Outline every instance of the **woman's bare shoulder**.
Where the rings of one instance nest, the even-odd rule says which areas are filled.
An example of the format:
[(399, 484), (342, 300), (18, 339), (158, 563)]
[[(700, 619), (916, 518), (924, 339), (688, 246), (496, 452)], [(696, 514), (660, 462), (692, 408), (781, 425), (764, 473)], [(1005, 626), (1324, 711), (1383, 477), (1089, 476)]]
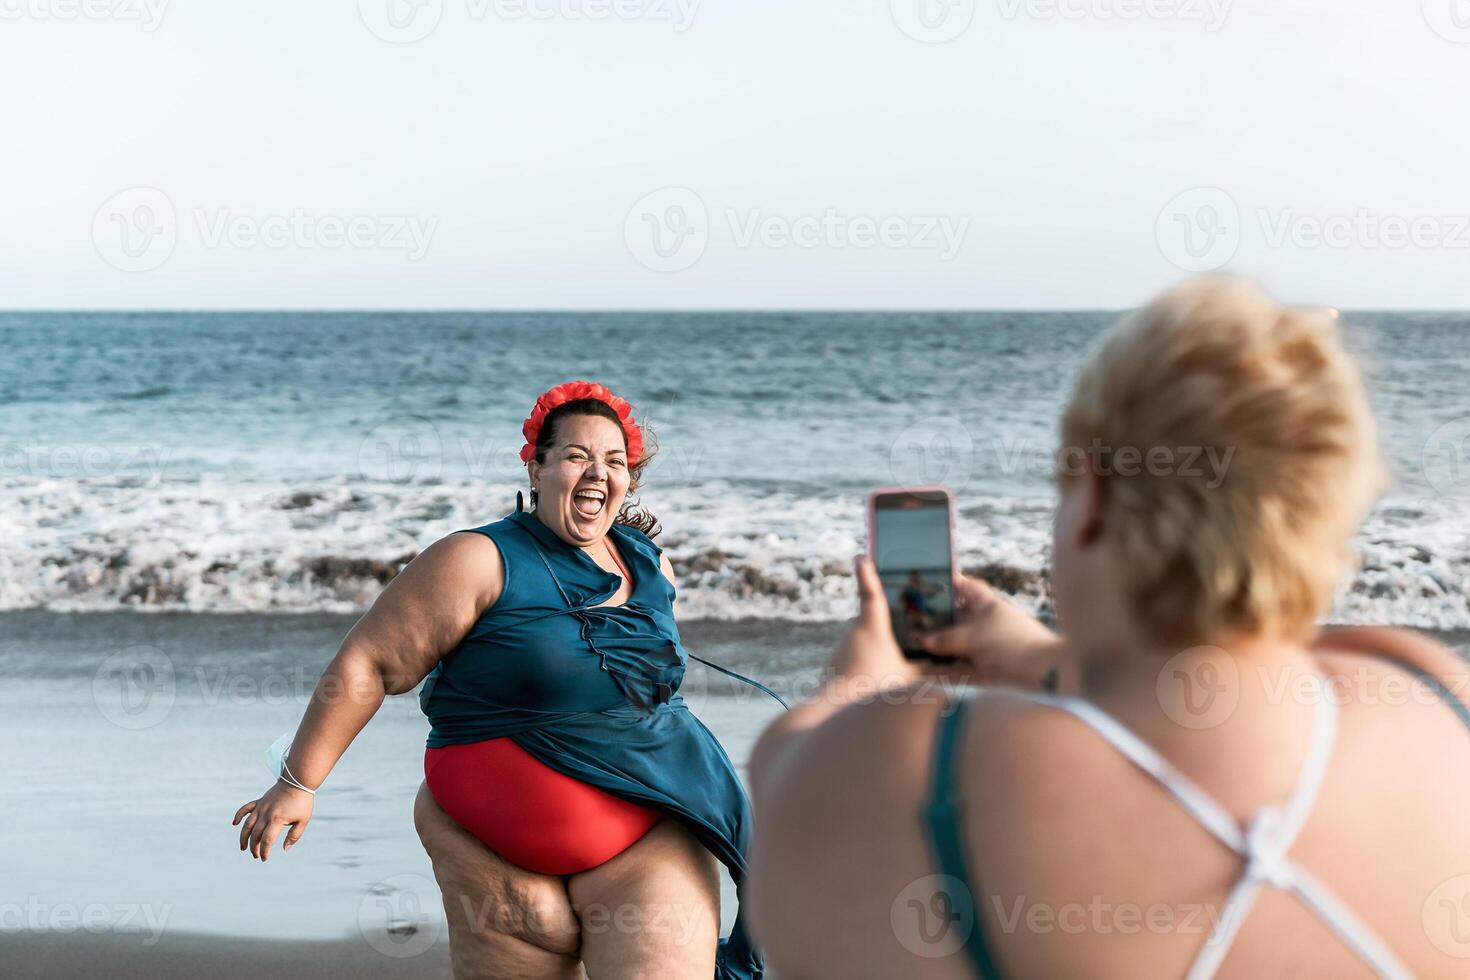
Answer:
[(1417, 631), (1400, 628), (1372, 626), (1332, 627), (1322, 632), (1312, 646), (1319, 659), (1330, 670), (1340, 670), (1361, 665), (1364, 658), (1388, 663), (1411, 673), (1431, 676), (1465, 702), (1467, 681), (1470, 677), (1470, 664), (1444, 643)]
[(500, 596), (504, 588), (506, 571), (500, 550), (490, 536), (470, 531), (457, 531), (437, 540), (410, 561), (392, 581), (379, 598), (377, 605), (388, 607), (425, 604), (440, 606), (448, 599), (455, 605), (467, 604), (479, 612), (489, 608)]
[[(879, 792), (885, 800), (920, 800), (928, 788), (941, 713), (958, 699), (965, 699), (963, 746), (971, 750), (1004, 741), (1006, 758), (1030, 765), (1036, 752), (1070, 752), (1085, 728), (1062, 712), (1050, 710), (1004, 688), (976, 688), (919, 681), (846, 707), (803, 736), (768, 779), (765, 796), (782, 815), (812, 814), (819, 825), (833, 811), (847, 808), (852, 801)], [(799, 829), (804, 821), (792, 819), (788, 826)]]
[(1378, 748), (1391, 744), (1411, 756), (1429, 749), (1443, 763), (1452, 752), (1470, 756), (1470, 741), (1464, 738), (1470, 723), (1470, 663), (1446, 645), (1430, 637), (1406, 629), (1377, 627), (1344, 627), (1327, 631), (1312, 645), (1316, 663), (1328, 679), (1328, 695), (1343, 712), (1344, 724), (1372, 733), (1371, 744)]
[[(827, 976), (841, 973), (833, 965), (855, 955), (848, 976), (899, 975), (913, 966), (912, 956), (891, 940), (891, 930), (868, 928), (889, 921), (892, 904), (907, 884), (936, 872), (921, 818), (933, 784), (934, 751), (942, 713), (955, 698), (966, 697), (962, 742), (963, 768), (1000, 766), (991, 779), (1017, 778), (1038, 747), (1049, 753), (1075, 737), (1076, 724), (1062, 714), (999, 691), (914, 684), (843, 708), (793, 746), (757, 797), (752, 872), (753, 929), (778, 966), (801, 973), (803, 964)], [(870, 936), (872, 943), (854, 943), (854, 933)]]

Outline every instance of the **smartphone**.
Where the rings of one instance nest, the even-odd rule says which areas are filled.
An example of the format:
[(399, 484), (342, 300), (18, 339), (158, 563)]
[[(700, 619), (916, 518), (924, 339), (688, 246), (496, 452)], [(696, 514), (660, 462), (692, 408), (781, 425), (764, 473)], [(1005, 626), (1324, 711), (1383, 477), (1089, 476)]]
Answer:
[(918, 646), (918, 635), (954, 625), (954, 553), (953, 544), (954, 508), (952, 495), (943, 487), (929, 486), (913, 488), (883, 488), (871, 492), (868, 502), (868, 537), (871, 556), (884, 588), (892, 618), (895, 636), (905, 656), (914, 659), (936, 659)]

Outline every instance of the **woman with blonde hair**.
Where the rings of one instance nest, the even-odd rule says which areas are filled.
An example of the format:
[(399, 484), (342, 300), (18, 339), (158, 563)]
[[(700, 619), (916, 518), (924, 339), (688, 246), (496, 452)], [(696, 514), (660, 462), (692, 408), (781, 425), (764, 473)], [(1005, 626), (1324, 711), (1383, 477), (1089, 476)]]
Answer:
[(757, 828), (750, 883), (754, 933), (782, 978), (1231, 977), (1463, 976), (1470, 953), (1470, 714), (1462, 705), (1466, 665), (1439, 643), (1401, 630), (1319, 628), (1351, 560), (1351, 537), (1385, 483), (1375, 428), (1357, 369), (1342, 347), (1334, 313), (1283, 308), (1246, 281), (1202, 278), (1175, 288), (1107, 333), (1081, 372), (1062, 420), (1051, 581), (1061, 632), (1055, 634), (977, 581), (959, 578), (957, 626), (926, 638), (926, 649), (955, 659), (921, 669), (895, 646), (881, 585), (866, 557), (856, 563), (862, 609), (819, 694), (770, 725), (750, 762)]

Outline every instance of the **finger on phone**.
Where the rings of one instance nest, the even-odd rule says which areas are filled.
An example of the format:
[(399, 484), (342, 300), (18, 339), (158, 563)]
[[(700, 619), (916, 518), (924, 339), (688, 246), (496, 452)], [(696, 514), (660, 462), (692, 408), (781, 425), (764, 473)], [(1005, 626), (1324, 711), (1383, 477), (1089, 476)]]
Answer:
[(974, 578), (961, 574), (956, 574), (954, 583), (957, 599), (961, 605), (974, 608), (978, 607), (993, 600), (996, 594), (994, 588), (982, 579)]
[(870, 558), (866, 555), (860, 555), (855, 558), (855, 568), (860, 604), (859, 617), (863, 619), (876, 619), (880, 617), (886, 619), (887, 615), (886, 601), (881, 580)]

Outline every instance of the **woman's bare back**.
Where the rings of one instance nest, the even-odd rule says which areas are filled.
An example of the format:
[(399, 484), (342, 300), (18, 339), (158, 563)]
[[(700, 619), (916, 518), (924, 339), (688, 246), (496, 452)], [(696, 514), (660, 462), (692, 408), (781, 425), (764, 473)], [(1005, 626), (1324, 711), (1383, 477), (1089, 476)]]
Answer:
[[(960, 735), (957, 792), (962, 803), (961, 832), (985, 937), (1004, 976), (1185, 976), (1242, 871), (1242, 861), (1098, 734), (1067, 714), (996, 692), (979, 696)], [(786, 785), (758, 816), (778, 828), (759, 849), (758, 935), (777, 963), (806, 965), (791, 980), (816, 976), (974, 978), (964, 951), (949, 955), (963, 939), (938, 892), (937, 867), (919, 815), (928, 793), (941, 697), (919, 696), (906, 702), (853, 706), (832, 719), (800, 748), (801, 786)], [(1376, 658), (1336, 652), (1316, 658), (1340, 711), (1338, 735), (1324, 785), (1289, 857), (1316, 877), (1418, 976), (1463, 972), (1470, 945), (1470, 844), (1462, 816), (1470, 810), (1470, 728), (1401, 667)], [(1270, 723), (1260, 732), (1250, 719), (1190, 730), (1153, 711), (1117, 706), (1116, 715), (1244, 823), (1263, 805), (1284, 802), (1297, 784), (1316, 716), (1291, 677), (1242, 677), (1266, 687)], [(1370, 969), (1297, 899), (1268, 887), (1248, 912), (1219, 972), (1225, 978), (1291, 974), (1299, 978), (1369, 976)]]

